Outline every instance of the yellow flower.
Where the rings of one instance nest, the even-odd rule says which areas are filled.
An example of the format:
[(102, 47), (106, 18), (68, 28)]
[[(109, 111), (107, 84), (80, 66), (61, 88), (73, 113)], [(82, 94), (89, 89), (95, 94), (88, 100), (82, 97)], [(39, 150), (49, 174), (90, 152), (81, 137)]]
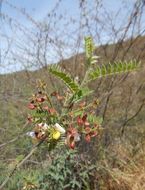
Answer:
[(56, 140), (58, 140), (59, 139), (61, 134), (60, 133), (60, 132), (55, 130), (52, 135), (52, 138)]

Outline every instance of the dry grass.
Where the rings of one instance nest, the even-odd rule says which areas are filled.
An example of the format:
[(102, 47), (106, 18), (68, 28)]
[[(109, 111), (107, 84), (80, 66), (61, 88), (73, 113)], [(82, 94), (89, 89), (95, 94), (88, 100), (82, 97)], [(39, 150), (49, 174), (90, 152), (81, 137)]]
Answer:
[[(109, 147), (107, 156), (108, 155), (110, 151), (111, 153), (112, 154), (108, 156), (102, 162), (103, 168), (105, 171), (106, 175), (102, 177), (103, 179), (103, 184), (101, 190), (144, 190), (145, 188), (145, 145), (140, 145), (140, 149), (134, 156), (131, 154), (133, 147), (132, 148), (130, 144), (125, 144), (121, 142), (122, 143), (114, 144)], [(128, 145), (130, 146), (126, 146), (127, 145)], [(114, 160), (113, 162), (111, 161)]]

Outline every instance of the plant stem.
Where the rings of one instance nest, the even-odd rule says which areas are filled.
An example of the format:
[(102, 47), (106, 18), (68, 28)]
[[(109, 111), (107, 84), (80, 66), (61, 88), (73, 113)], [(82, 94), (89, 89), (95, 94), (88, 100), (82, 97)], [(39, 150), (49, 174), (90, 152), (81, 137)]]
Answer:
[(17, 163), (13, 170), (12, 170), (3, 182), (0, 186), (0, 190), (5, 190), (3, 189), (6, 184), (7, 184), (10, 179), (21, 165), (23, 165), (23, 163), (29, 159), (37, 149), (43, 142), (45, 140), (40, 141), (37, 145), (36, 145), (33, 147), (29, 154), (24, 157), (24, 159)]

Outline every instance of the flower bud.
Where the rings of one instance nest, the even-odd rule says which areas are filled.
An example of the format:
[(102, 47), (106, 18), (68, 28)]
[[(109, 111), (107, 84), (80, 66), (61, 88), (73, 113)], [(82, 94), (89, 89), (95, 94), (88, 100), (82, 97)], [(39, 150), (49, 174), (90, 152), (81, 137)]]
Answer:
[(59, 125), (57, 122), (54, 126), (54, 129), (58, 131), (63, 134), (66, 132), (64, 128)]

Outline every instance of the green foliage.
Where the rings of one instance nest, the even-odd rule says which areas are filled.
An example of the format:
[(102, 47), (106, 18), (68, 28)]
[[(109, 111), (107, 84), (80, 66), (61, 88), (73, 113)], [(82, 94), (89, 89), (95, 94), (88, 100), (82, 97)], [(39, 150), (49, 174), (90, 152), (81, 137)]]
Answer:
[(84, 98), (94, 92), (93, 91), (93, 90), (88, 89), (90, 88), (84, 88), (86, 87), (82, 88), (71, 97), (69, 101), (73, 103), (77, 103), (78, 102)]
[(86, 66), (90, 66), (88, 67), (92, 66), (97, 63), (98, 59), (98, 56), (94, 55), (95, 45), (92, 38), (90, 37), (86, 37), (85, 40), (85, 48), (86, 62)]
[[(30, 177), (25, 177), (21, 174), (17, 173), (16, 177), (12, 178), (12, 179), (7, 187), (9, 189), (20, 189), (23, 187), (22, 182), (30, 183), (38, 185), (40, 190), (55, 189), (61, 190), (63, 189), (67, 189), (71, 190), (76, 189), (82, 189), (87, 190), (91, 189), (91, 180), (90, 176), (92, 175), (92, 170), (96, 167), (93, 165), (89, 165), (85, 161), (84, 163), (80, 163), (77, 158), (75, 152), (69, 151), (65, 149), (61, 152), (55, 154), (52, 163), (46, 169), (42, 170), (38, 170), (37, 176), (34, 171), (34, 177), (30, 175)], [(116, 74), (123, 73), (136, 70), (138, 66), (137, 61), (123, 62), (116, 62), (113, 64), (104, 65), (100, 66), (94, 66), (97, 61), (97, 56), (94, 56), (94, 47), (93, 41), (91, 37), (87, 37), (85, 40), (86, 66), (88, 66), (88, 70), (87, 70), (83, 81), (85, 85), (80, 85), (75, 82), (68, 73), (67, 73), (58, 66), (51, 66), (48, 71), (55, 76), (63, 81), (65, 85), (69, 88), (72, 93), (67, 99), (66, 97), (66, 103), (68, 102), (68, 107), (65, 107), (73, 109), (73, 104), (77, 103), (85, 97), (89, 95), (93, 92), (87, 87), (87, 83), (98, 78), (105, 77)], [(45, 122), (45, 121), (49, 124), (53, 124), (58, 121), (56, 117), (50, 114), (47, 121), (46, 116), (48, 115), (48, 111), (39, 110), (39, 112), (35, 112), (31, 115), (35, 118), (43, 118), (35, 123), (41, 122)], [(12, 117), (10, 125), (11, 123), (12, 134), (15, 134), (16, 129), (19, 123), (17, 125), (17, 117), (16, 120), (13, 119), (16, 111), (11, 108), (9, 110), (8, 108), (9, 118)], [(88, 121), (92, 123), (97, 123), (101, 125), (102, 123), (102, 118), (94, 115), (88, 115)], [(26, 145), (28, 144), (28, 141), (24, 143), (19, 143), (24, 140), (19, 140), (16, 145), (23, 150), (25, 150)], [(83, 110), (78, 110), (78, 106), (77, 109), (74, 113), (74, 118), (78, 116), (83, 115)], [(23, 158), (23, 151), (21, 151), (21, 155), (16, 158), (16, 161), (20, 162)], [(54, 149), (55, 145), (55, 140), (54, 143), (49, 146), (49, 150)], [(13, 155), (15, 150), (11, 149)], [(66, 116), (68, 113), (69, 109), (66, 112)], [(1, 182), (4, 180), (2, 176)], [(26, 176), (28, 171), (26, 171), (25, 176)], [(22, 180), (22, 176), (25, 179)], [(68, 122), (73, 122), (72, 120)], [(57, 141), (60, 143), (62, 141)], [(9, 155), (11, 153), (9, 150)], [(72, 107), (70, 106), (72, 103)], [(58, 119), (62, 117), (60, 116)], [(63, 115), (63, 108), (62, 113)], [(48, 145), (47, 148), (48, 151)]]
[(64, 150), (63, 150), (60, 155), (55, 158), (52, 162), (49, 168), (44, 174), (39, 177), (39, 185), (40, 190), (48, 190), (46, 189), (53, 190), (55, 189), (60, 190), (78, 190), (82, 189), (86, 190), (90, 190), (91, 183), (90, 179), (90, 175), (92, 171), (93, 167), (88, 165), (87, 164), (83, 162), (78, 160), (77, 152), (69, 150), (70, 151)]
[(94, 80), (98, 78), (105, 77), (111, 75), (117, 74), (124, 73), (136, 70), (137, 69), (139, 65), (136, 61), (123, 62), (119, 61), (121, 62), (116, 62), (113, 64), (110, 63), (106, 65), (98, 66), (92, 71), (92, 69), (88, 75), (88, 81), (90, 81)]
[(88, 120), (93, 123), (97, 123), (97, 124), (101, 125), (103, 121), (103, 118), (101, 117), (90, 114), (89, 116), (88, 114)]
[(69, 74), (64, 71), (58, 66), (52, 66), (49, 68), (49, 72), (51, 73), (56, 77), (62, 80), (67, 87), (73, 92), (75, 93), (76, 92), (79, 90), (79, 85), (73, 80)]
[[(28, 168), (30, 169), (26, 169), (18, 170), (20, 171), (16, 173), (16, 175), (11, 178), (9, 182), (5, 187), (4, 189), (7, 190), (16, 190), (20, 189), (21, 190), (25, 187), (26, 187), (27, 184), (33, 184), (37, 187), (39, 187), (38, 180), (40, 173), (41, 173), (43, 172), (39, 169), (35, 170), (36, 169)], [(0, 181), (1, 183), (4, 179), (4, 176), (0, 176)], [(31, 190), (33, 188), (24, 188), (27, 190)], [(39, 188), (35, 188), (35, 190), (37, 189)]]
[[(77, 151), (68, 150), (64, 149), (62, 150), (58, 149), (51, 155), (53, 158), (51, 163), (48, 163), (47, 161), (47, 165), (43, 166), (43, 168), (37, 168), (37, 169), (29, 167), (30, 168), (23, 169), (16, 173), (16, 175), (12, 177), (8, 184), (6, 185), (5, 190), (10, 190), (23, 189), (24, 187), (27, 189), (33, 189), (29, 187), (30, 184), (37, 186), (34, 189), (44, 190), (56, 190), (54, 189), (61, 190), (93, 190), (91, 180), (91, 176), (94, 175), (95, 167), (96, 166), (92, 164), (86, 160), (81, 160), (81, 158), (78, 154)], [(4, 181), (3, 177), (0, 177), (0, 182)]]
[(126, 62), (118, 61), (120, 62), (116, 61), (116, 62), (112, 64), (110, 63), (106, 65), (96, 66), (96, 64), (98, 61), (98, 57), (94, 55), (95, 46), (94, 45), (93, 41), (91, 37), (86, 37), (85, 40), (85, 46), (86, 62), (88, 66), (89, 66), (87, 70), (84, 78), (82, 84), (82, 85), (86, 84), (85, 85), (89, 82), (98, 78), (105, 77), (116, 74), (124, 73), (136, 70), (139, 65), (140, 64), (135, 61), (136, 60), (132, 61)]
[(95, 47), (92, 39), (89, 35), (88, 37), (85, 37), (85, 50), (86, 58), (88, 59), (92, 58), (94, 51)]

